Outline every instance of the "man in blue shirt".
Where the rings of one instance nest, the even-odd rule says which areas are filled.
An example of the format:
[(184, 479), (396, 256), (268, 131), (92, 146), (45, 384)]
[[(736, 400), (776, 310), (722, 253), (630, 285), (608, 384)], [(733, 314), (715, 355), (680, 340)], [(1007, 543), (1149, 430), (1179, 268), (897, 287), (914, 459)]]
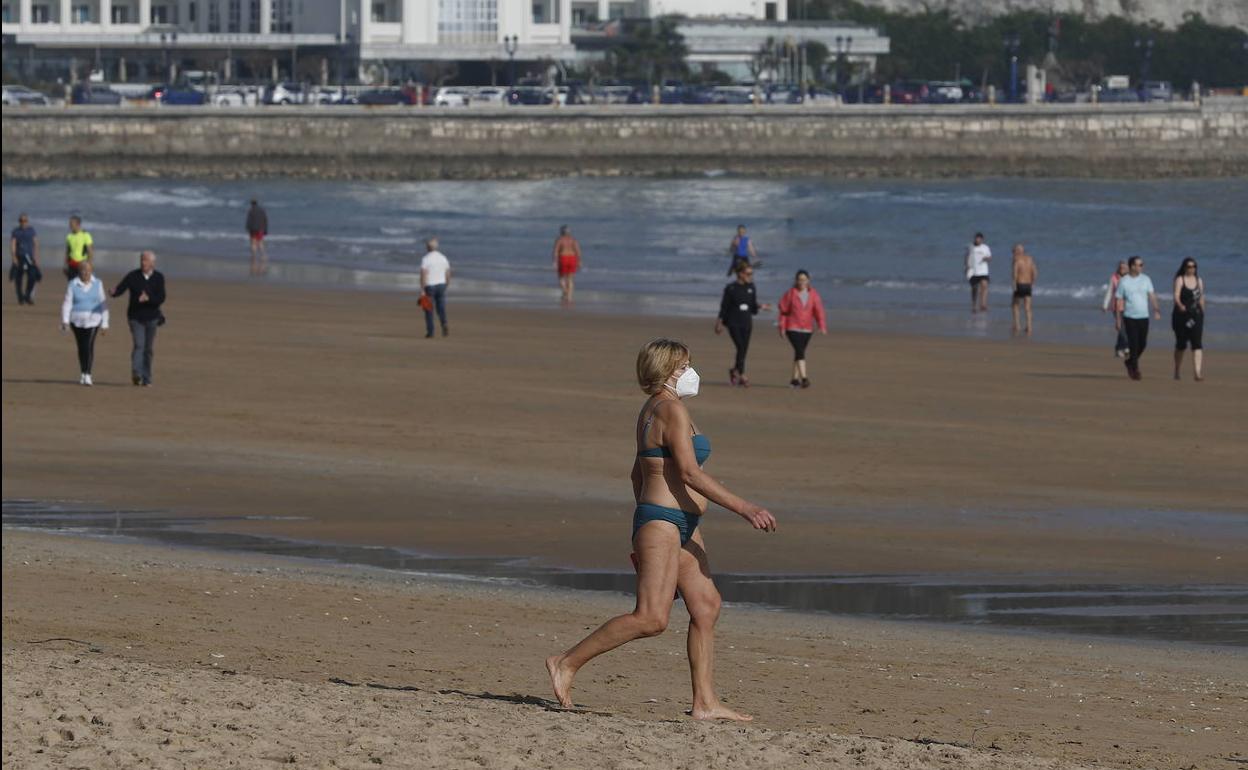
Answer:
[(1120, 279), (1116, 292), (1116, 327), (1126, 332), (1129, 352), (1125, 364), (1129, 378), (1136, 380), (1142, 379), (1139, 367), (1139, 360), (1146, 346), (1149, 327), (1149, 309), (1151, 304), (1153, 316), (1160, 321), (1161, 315), (1152, 280), (1141, 271), (1144, 265), (1142, 257), (1134, 256), (1128, 260), (1128, 274)]
[(14, 281), (19, 304), (34, 304), (32, 296), (35, 285), (42, 277), (38, 265), (38, 241), (35, 229), (30, 226), (27, 214), (23, 213), (19, 215), (19, 226), (11, 231), (10, 249), (12, 261), (9, 278)]

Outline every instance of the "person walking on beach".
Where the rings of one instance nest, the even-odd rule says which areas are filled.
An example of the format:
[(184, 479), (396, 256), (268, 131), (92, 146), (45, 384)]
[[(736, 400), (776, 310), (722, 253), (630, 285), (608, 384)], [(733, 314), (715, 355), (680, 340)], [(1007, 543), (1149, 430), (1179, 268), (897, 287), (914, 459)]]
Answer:
[(737, 263), (736, 280), (726, 285), (721, 300), (721, 304), (715, 327), (715, 334), (722, 334), (726, 327), (735, 347), (735, 362), (729, 373), (730, 384), (734, 386), (749, 387), (750, 383), (745, 373), (745, 365), (752, 332), (752, 318), (761, 310), (770, 310), (770, 305), (757, 303), (755, 286), (753, 282), (754, 268), (747, 262), (742, 261)]
[(70, 283), (77, 276), (82, 265), (93, 259), (94, 254), (93, 239), (90, 233), (82, 229), (82, 220), (78, 215), (74, 215), (69, 218), (69, 232), (66, 237), (66, 253), (65, 274)]
[(1120, 279), (1116, 293), (1118, 326), (1125, 330), (1129, 350), (1125, 365), (1129, 377), (1134, 380), (1143, 379), (1138, 364), (1146, 347), (1149, 328), (1149, 307), (1157, 320), (1162, 319), (1152, 280), (1142, 270), (1144, 263), (1141, 257), (1133, 256), (1128, 261), (1128, 274)]
[(245, 228), (249, 235), (249, 241), (251, 260), (249, 273), (253, 276), (262, 276), (268, 273), (267, 252), (264, 240), (268, 232), (268, 224), (267, 213), (254, 197), (250, 202), (250, 206), (246, 217)]
[(1205, 293), (1203, 281), (1199, 276), (1197, 262), (1188, 256), (1182, 262), (1175, 276), (1173, 289), (1174, 305), (1172, 312), (1172, 326), (1176, 340), (1174, 359), (1174, 380), (1181, 380), (1181, 368), (1186, 349), (1190, 345), (1193, 355), (1195, 381), (1203, 381), (1203, 328), (1205, 308)]
[(97, 334), (106, 332), (109, 327), (109, 315), (106, 292), (102, 282), (93, 275), (93, 266), (91, 260), (83, 260), (78, 267), (78, 274), (69, 282), (61, 310), (61, 329), (71, 328), (76, 342), (80, 372), (80, 385), (93, 386), (92, 375), (94, 348)]
[[(1127, 260), (1120, 260), (1116, 270), (1110, 278), (1105, 296), (1102, 303), (1102, 312), (1109, 312), (1117, 307), (1116, 292), (1119, 281), (1129, 273)], [(1117, 315), (1115, 311), (1117, 336), (1115, 347), (1115, 356), (1119, 358), (1125, 358), (1128, 353), (1128, 344), (1125, 331), (1120, 324), (1117, 324)]]
[(1023, 243), (1014, 244), (1012, 256), (1013, 289), (1012, 302), (1012, 333), (1017, 334), (1020, 328), (1020, 306), (1025, 312), (1025, 335), (1032, 336), (1032, 300), (1033, 288), (1038, 272), (1034, 259), (1026, 253)]
[(14, 283), (19, 306), (26, 304), (33, 305), (33, 293), (36, 283), (43, 278), (38, 263), (38, 240), (36, 230), (30, 226), (28, 214), (20, 213), (18, 221), (18, 226), (11, 231), (10, 248), (12, 263), (10, 270), (10, 276)]
[(574, 278), (580, 268), (582, 256), (581, 248), (577, 240), (572, 236), (568, 225), (561, 225), (559, 236), (555, 242), (552, 252), (553, 265), (556, 269), (561, 289), (561, 303), (569, 307), (573, 302)]
[(436, 309), (442, 332), (442, 336), (446, 337), (449, 333), (445, 307), (445, 297), (451, 275), (450, 261), (438, 250), (439, 244), (437, 237), (426, 240), (426, 253), (421, 261), (420, 274), (420, 281), (422, 297), (421, 304), (425, 317), (427, 339), (434, 337), (434, 313)]
[(984, 233), (977, 232), (974, 237), (973, 242), (967, 249), (965, 259), (965, 272), (971, 288), (971, 314), (988, 311), (989, 263), (992, 257), (991, 250), (985, 242)]
[(140, 266), (126, 275), (114, 289), (111, 296), (118, 297), (129, 291), (127, 318), (133, 342), (131, 361), (132, 385), (150, 387), (152, 383), (152, 362), (154, 355), (154, 344), (157, 328), (165, 321), (161, 307), (166, 298), (164, 275), (155, 269), (156, 257), (153, 251), (143, 251), (140, 255)]
[(730, 256), (730, 265), (726, 275), (733, 275), (740, 264), (758, 266), (759, 264), (756, 250), (744, 224), (739, 224), (735, 235), (730, 244), (729, 250)]
[(822, 334), (827, 335), (826, 315), (820, 295), (811, 284), (810, 274), (805, 269), (796, 271), (794, 285), (781, 297), (778, 307), (780, 337), (788, 339), (794, 351), (793, 375), (789, 385), (794, 388), (809, 388), (805, 353), (816, 326)]
[(677, 589), (690, 615), (687, 644), (693, 691), (692, 718), (702, 720), (715, 719), (749, 721), (752, 717), (724, 706), (715, 693), (713, 677), (714, 631), (722, 601), (710, 574), (709, 556), (698, 524), (710, 500), (744, 518), (756, 531), (775, 532), (776, 517), (767, 510), (728, 491), (702, 469), (711, 454), (710, 442), (694, 425), (684, 400), (698, 394), (700, 378), (691, 363), (689, 348), (675, 340), (657, 339), (644, 346), (637, 357), (637, 380), (648, 397), (636, 420), (635, 435), (637, 450), (631, 476), (636, 507), (632, 525), (632, 542), (637, 579), (636, 605), (632, 612), (614, 617), (565, 652), (548, 657), (545, 662), (555, 696), (562, 707), (573, 707), (571, 692), (574, 676), (589, 660), (636, 639), (657, 636), (666, 629)]

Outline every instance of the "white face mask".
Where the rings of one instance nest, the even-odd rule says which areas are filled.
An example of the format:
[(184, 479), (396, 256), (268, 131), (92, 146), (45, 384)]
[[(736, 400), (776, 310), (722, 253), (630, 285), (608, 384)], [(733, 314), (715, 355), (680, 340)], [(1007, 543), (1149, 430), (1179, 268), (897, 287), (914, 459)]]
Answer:
[(694, 368), (690, 366), (685, 371), (678, 379), (673, 389), (676, 395), (681, 399), (698, 395), (700, 383), (700, 377)]

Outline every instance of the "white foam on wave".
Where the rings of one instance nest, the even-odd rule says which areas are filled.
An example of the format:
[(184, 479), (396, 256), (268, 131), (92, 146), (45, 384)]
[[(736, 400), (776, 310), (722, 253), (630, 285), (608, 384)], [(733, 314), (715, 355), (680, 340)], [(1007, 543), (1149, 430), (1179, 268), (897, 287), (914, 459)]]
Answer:
[(227, 199), (211, 195), (205, 188), (181, 187), (169, 189), (129, 190), (119, 193), (115, 199), (120, 202), (148, 206), (171, 206), (179, 208), (236, 207), (241, 205)]

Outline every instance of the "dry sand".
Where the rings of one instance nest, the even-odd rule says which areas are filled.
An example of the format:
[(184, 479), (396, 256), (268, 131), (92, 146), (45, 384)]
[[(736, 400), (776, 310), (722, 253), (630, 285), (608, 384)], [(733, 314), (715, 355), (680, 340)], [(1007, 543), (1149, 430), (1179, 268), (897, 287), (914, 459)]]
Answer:
[(631, 606), (629, 597), (466, 583), (262, 557), (251, 558), (9, 531), (3, 545), (4, 767), (261, 767), (280, 763), (316, 767), (656, 767), (1061, 768), (1237, 768), (1248, 760), (1248, 658), (1235, 651), (1166, 645), (1142, 645), (843, 619), (730, 607), (721, 625), (717, 659), (720, 691), (730, 703), (759, 717), (751, 726), (695, 724), (682, 715), (688, 697), (681, 607), (667, 635), (624, 647), (587, 667), (576, 682), (576, 714), (553, 711), (541, 659), (608, 615)]
[(1230, 523), (1248, 521), (1243, 493), (1243, 437), (1248, 430), (1248, 353), (1209, 351), (1206, 383), (1172, 382), (1164, 327), (1144, 360), (1145, 381), (1132, 384), (1106, 350), (1079, 347), (835, 332), (812, 342), (810, 391), (787, 389), (789, 349), (765, 322), (756, 331), (750, 367), (756, 387), (744, 392), (720, 384), (731, 357), (728, 339), (712, 335), (710, 322), (466, 306), (451, 301), (452, 337), (426, 340), (414, 298), (404, 295), (185, 281), (170, 275), (169, 324), (158, 333), (155, 389), (129, 386), (129, 337), (122, 324), (99, 342), (95, 389), (78, 388), (72, 339), (56, 334), (53, 277), (36, 308), (18, 308), (6, 295), (3, 311), (3, 496), (65, 499), (186, 513), (300, 516), (311, 520), (252, 523), (252, 529), (329, 540), (398, 545), (447, 554), (531, 554), (553, 563), (627, 569), (633, 422), (642, 401), (631, 371), (638, 346), (656, 335), (676, 335), (689, 341), (706, 386), (690, 408), (716, 449), (709, 469), (736, 491), (773, 509), (781, 532), (765, 539), (722, 510), (712, 510), (702, 526), (718, 570), (1032, 572), (1154, 580), (1248, 581), (1248, 527), (1157, 525), (1136, 511), (1208, 511)]

